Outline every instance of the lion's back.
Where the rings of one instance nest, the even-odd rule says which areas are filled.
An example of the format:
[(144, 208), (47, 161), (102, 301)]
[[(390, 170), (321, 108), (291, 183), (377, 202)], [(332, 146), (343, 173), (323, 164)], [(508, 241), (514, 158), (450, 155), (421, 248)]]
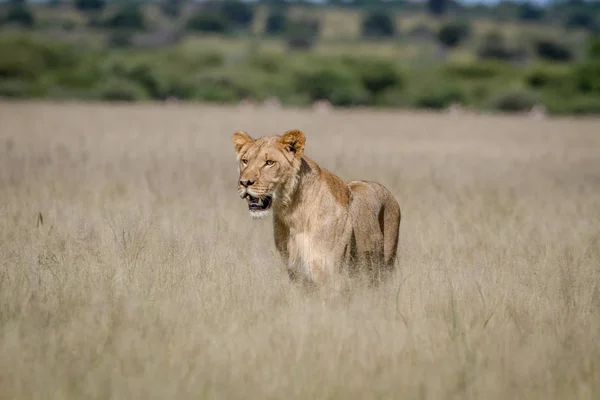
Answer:
[(367, 207), (375, 212), (377, 212), (383, 206), (387, 204), (393, 206), (394, 204), (399, 207), (398, 202), (392, 194), (386, 187), (379, 183), (371, 181), (357, 180), (359, 181), (350, 181), (348, 184), (352, 194), (353, 201), (357, 201), (363, 207)]

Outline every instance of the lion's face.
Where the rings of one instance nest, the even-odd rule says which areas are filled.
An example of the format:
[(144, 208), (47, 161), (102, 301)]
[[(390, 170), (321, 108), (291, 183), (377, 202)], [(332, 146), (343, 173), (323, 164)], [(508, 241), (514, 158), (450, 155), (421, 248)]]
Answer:
[(284, 200), (286, 190), (294, 185), (300, 166), (305, 140), (304, 135), (299, 131), (295, 130), (286, 132), (283, 136), (266, 136), (255, 140), (242, 131), (234, 134), (232, 140), (236, 149), (239, 171), (239, 175), (237, 191), (240, 197), (247, 200), (248, 205), (251, 216), (258, 218), (268, 215), (273, 205)]

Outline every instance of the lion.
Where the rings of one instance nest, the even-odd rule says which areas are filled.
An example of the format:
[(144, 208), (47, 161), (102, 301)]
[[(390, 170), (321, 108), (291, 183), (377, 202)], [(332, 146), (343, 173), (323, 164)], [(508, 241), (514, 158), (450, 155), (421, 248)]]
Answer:
[(382, 279), (394, 270), (397, 251), (401, 216), (400, 205), (389, 190), (379, 183), (367, 181), (345, 181), (318, 165), (304, 154), (306, 136), (299, 130), (289, 130), (282, 135), (266, 136), (254, 139), (242, 131), (234, 133), (232, 139), (238, 159), (239, 177), (237, 189), (239, 196), (247, 201), (250, 215), (255, 218), (262, 218), (272, 214), (275, 246), (285, 263), (290, 279), (294, 281), (299, 279), (309, 284), (322, 284), (335, 279), (346, 266), (348, 272), (365, 271), (372, 278)]

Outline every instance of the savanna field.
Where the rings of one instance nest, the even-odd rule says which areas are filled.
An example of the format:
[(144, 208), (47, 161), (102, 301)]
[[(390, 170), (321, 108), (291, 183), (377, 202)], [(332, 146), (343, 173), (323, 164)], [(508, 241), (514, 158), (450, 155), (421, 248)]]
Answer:
[[(67, 103), (0, 103), (0, 399), (351, 399), (390, 398), (447, 399), (599, 399), (600, 391), (600, 119), (533, 119), (522, 116), (477, 116), (358, 110), (319, 115), (309, 111), (165, 104), (110, 105)], [(375, 180), (387, 186), (401, 203), (402, 215), (397, 271), (392, 281), (378, 289), (358, 284), (348, 294), (310, 293), (290, 283), (273, 243), (271, 220), (253, 220), (236, 192), (237, 168), (231, 135), (241, 129), (256, 137), (296, 128), (305, 131), (307, 156), (345, 179)]]

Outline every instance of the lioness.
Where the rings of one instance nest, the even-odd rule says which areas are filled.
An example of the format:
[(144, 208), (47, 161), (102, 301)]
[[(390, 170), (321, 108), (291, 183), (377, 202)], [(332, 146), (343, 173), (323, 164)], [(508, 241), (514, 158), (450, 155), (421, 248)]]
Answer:
[(361, 265), (374, 278), (393, 270), (396, 256), (401, 216), (399, 204), (385, 187), (375, 182), (359, 181), (345, 182), (304, 155), (305, 137), (300, 130), (289, 130), (281, 136), (265, 136), (254, 140), (245, 132), (236, 132), (232, 138), (239, 164), (238, 192), (241, 198), (246, 199), (251, 217), (262, 218), (273, 212), (274, 235), (276, 248), (286, 262), (289, 275), (292, 280), (300, 279), (308, 283), (320, 284), (330, 280), (347, 265), (349, 272), (361, 270)]

